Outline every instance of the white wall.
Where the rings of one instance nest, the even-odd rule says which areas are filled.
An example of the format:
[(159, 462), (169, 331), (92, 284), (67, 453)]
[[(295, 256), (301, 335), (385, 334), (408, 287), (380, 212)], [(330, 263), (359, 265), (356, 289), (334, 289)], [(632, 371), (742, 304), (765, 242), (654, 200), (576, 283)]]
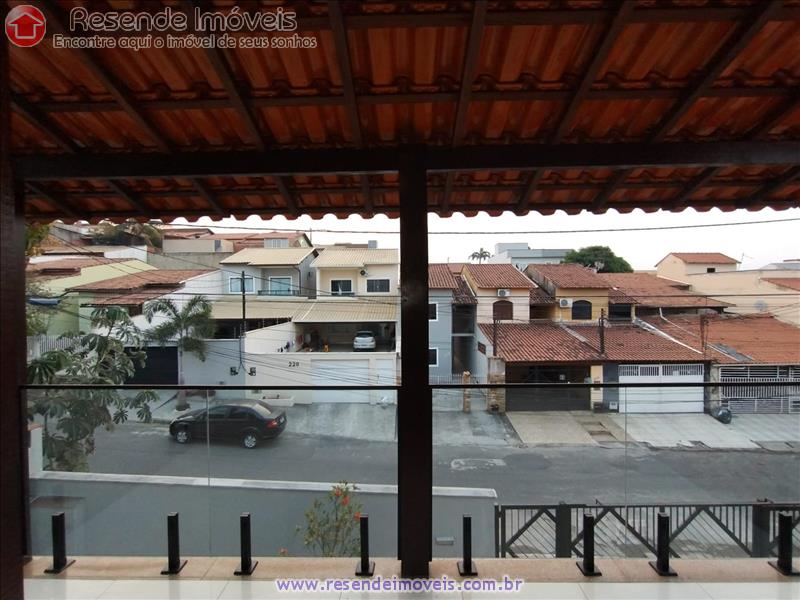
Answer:
[[(320, 299), (330, 295), (330, 279), (352, 279), (352, 290), (357, 295), (371, 296), (398, 295), (399, 275), (399, 265), (394, 265), (371, 265), (363, 268), (367, 273), (366, 277), (360, 274), (361, 268), (326, 268), (316, 269), (317, 277), (316, 285)], [(368, 279), (389, 279), (389, 294), (367, 293), (367, 283)]]
[[(30, 494), (40, 500), (31, 510), (31, 533), (32, 555), (48, 555), (51, 551), (50, 515), (58, 510), (66, 513), (68, 556), (166, 556), (166, 517), (169, 512), (180, 511), (181, 554), (191, 562), (191, 556), (239, 556), (239, 515), (245, 511), (252, 514), (252, 548), (254, 556), (277, 556), (284, 547), (292, 557), (310, 555), (295, 527), (305, 527), (305, 512), (316, 499), (325, 499), (334, 483), (320, 482), (296, 482), (190, 477), (51, 472), (44, 472), (30, 478)], [(454, 544), (434, 548), (437, 556), (458, 556), (462, 547), (462, 514), (472, 514), (473, 542), (474, 557), (492, 557), (494, 553), (494, 504), (498, 498), (494, 489), (476, 488), (433, 487), (434, 537), (454, 537)], [(353, 498), (370, 518), (370, 550), (374, 557), (394, 557), (397, 549), (397, 486), (359, 483)], [(265, 451), (265, 466), (270, 462)]]

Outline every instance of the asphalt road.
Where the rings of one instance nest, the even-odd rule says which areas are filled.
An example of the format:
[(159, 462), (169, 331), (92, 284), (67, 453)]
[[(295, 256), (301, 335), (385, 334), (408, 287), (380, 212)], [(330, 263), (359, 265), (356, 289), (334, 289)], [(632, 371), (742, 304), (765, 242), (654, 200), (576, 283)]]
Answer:
[[(502, 447), (434, 446), (434, 485), (443, 486), (494, 488), (501, 503), (587, 503), (707, 502), (749, 502), (766, 497), (776, 501), (797, 501), (800, 497), (800, 453), (759, 450), (654, 450), (634, 445), (623, 447), (582, 446)], [(329, 437), (312, 437), (284, 432), (280, 437), (249, 451), (234, 442), (176, 444), (169, 436), (165, 424), (123, 424), (112, 432), (98, 431), (95, 452), (89, 460), (92, 472), (306, 481), (347, 481), (359, 483), (396, 483), (396, 444)]]

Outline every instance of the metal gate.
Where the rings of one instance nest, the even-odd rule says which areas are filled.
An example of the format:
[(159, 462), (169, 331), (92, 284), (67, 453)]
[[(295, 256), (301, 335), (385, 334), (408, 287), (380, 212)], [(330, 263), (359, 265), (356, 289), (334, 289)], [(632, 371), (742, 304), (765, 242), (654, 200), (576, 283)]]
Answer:
[(793, 544), (795, 552), (800, 551), (800, 504), (778, 504), (766, 502), (750, 504), (589, 505), (495, 505), (495, 553), (496, 557), (531, 558), (582, 556), (582, 515), (586, 512), (595, 516), (595, 552), (600, 557), (646, 557), (655, 553), (657, 515), (662, 511), (670, 516), (670, 546), (673, 557), (704, 558), (737, 557), (768, 557), (776, 554), (778, 513), (790, 513), (793, 520)]

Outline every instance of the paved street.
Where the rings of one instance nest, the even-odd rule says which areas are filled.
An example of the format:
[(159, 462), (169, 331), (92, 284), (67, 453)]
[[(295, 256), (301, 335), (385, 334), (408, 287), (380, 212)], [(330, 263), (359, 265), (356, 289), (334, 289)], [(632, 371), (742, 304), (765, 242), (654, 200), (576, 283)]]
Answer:
[[(800, 453), (795, 451), (688, 449), (650, 449), (638, 445), (530, 446), (525, 448), (509, 446), (484, 446), (474, 444), (434, 446), (434, 485), (494, 488), (502, 503), (604, 502), (692, 502), (749, 501), (766, 497), (778, 501), (796, 501), (800, 495)], [(346, 480), (363, 483), (394, 483), (396, 475), (396, 443), (304, 435), (288, 432), (254, 450), (246, 450), (233, 442), (176, 444), (168, 435), (165, 424), (124, 424), (112, 432), (98, 431), (96, 439), (96, 451), (89, 461), (92, 472), (224, 477), (281, 480), (330, 481)]]

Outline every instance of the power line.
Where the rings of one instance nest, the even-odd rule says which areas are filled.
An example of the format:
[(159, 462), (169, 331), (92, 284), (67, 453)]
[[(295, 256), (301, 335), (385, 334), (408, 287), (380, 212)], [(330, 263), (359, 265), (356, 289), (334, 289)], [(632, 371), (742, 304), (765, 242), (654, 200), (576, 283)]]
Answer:
[[(535, 235), (589, 233), (627, 232), (646, 231), (662, 231), (684, 229), (709, 228), (767, 224), (780, 224), (796, 221), (800, 221), (800, 217), (774, 220), (745, 221), (726, 223), (696, 224), (647, 227), (633, 227), (590, 229), (501, 231), (429, 231), (427, 235)], [(317, 233), (365, 234), (386, 235), (399, 235), (399, 231), (360, 230), (312, 229)], [(231, 225), (216, 225), (220, 229), (232, 229), (250, 231), (264, 231), (265, 227), (254, 227)], [(179, 224), (180, 228), (189, 227), (208, 229), (213, 226), (207, 226), (195, 224)], [(267, 228), (271, 231), (288, 232), (294, 232), (298, 229), (274, 228)], [(169, 231), (167, 228), (161, 231)]]

